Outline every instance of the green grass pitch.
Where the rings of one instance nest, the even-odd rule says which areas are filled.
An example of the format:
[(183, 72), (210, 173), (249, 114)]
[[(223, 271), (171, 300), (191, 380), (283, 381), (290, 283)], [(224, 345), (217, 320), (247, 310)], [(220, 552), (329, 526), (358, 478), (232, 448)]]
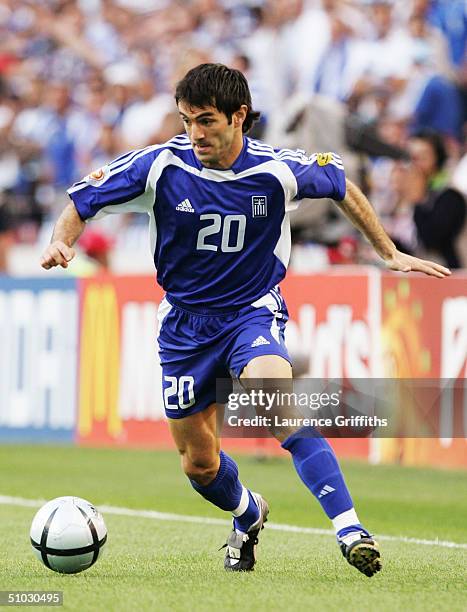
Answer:
[[(29, 542), (29, 526), (36, 509), (0, 504), (0, 590), (60, 590), (64, 592), (64, 609), (80, 611), (212, 611), (320, 610), (447, 611), (467, 611), (467, 549), (403, 542), (402, 537), (467, 543), (467, 473), (346, 463), (342, 465), (360, 517), (366, 526), (377, 535), (396, 536), (396, 540), (380, 540), (384, 564), (383, 571), (369, 580), (345, 562), (331, 535), (292, 533), (267, 528), (261, 534), (256, 571), (244, 575), (223, 572), (223, 551), (218, 551), (229, 531), (228, 526), (157, 520), (103, 513), (110, 534), (104, 555), (89, 571), (73, 576), (58, 575), (45, 568), (33, 555)], [(176, 452), (161, 452), (12, 445), (0, 447), (0, 495), (45, 500), (69, 494), (89, 499), (96, 504), (217, 518), (229, 518), (194, 493), (180, 470)], [(299, 481), (289, 460), (280, 458), (259, 462), (252, 457), (237, 456), (242, 479), (251, 489), (260, 491), (270, 502), (270, 522), (327, 529), (331, 526), (317, 503)]]

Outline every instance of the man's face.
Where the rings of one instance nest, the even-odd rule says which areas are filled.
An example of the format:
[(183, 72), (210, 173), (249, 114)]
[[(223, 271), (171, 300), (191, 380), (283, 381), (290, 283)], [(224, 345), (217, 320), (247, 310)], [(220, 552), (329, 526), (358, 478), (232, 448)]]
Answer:
[(372, 6), (372, 19), (377, 31), (379, 37), (385, 37), (389, 32), (391, 28), (392, 24), (392, 6), (383, 2), (378, 2)]
[(421, 171), (427, 179), (437, 172), (436, 161), (436, 155), (430, 143), (420, 139), (414, 138), (409, 141), (409, 152), (412, 162), (416, 168)]
[(190, 139), (195, 155), (204, 166), (210, 168), (229, 168), (235, 160), (241, 149), (243, 141), (241, 125), (238, 121), (237, 112), (233, 115), (230, 124), (225, 114), (219, 111), (214, 106), (207, 106), (202, 108), (192, 107), (181, 101), (177, 105), (184, 124), (186, 132)]

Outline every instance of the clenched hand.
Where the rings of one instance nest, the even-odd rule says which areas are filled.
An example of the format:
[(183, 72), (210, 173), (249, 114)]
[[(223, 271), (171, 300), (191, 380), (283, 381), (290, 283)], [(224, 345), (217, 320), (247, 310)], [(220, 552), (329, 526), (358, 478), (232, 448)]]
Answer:
[(75, 257), (75, 250), (71, 247), (67, 246), (64, 242), (57, 240), (50, 244), (44, 252), (41, 258), (41, 266), (46, 270), (59, 265), (63, 268), (68, 268), (68, 263)]

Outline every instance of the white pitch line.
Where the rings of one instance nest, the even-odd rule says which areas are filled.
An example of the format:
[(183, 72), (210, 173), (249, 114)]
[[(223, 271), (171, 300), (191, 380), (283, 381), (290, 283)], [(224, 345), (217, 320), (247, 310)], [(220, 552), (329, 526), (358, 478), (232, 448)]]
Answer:
[[(231, 526), (231, 520), (160, 512), (152, 510), (138, 510), (113, 506), (99, 505), (98, 510), (104, 514), (109, 514), (142, 518), (164, 521), (180, 522), (209, 525)], [(436, 539), (432, 540), (400, 536), (382, 535), (378, 534), (377, 539), (381, 541), (389, 541), (420, 545), (433, 546), (456, 549), (467, 549), (467, 543), (460, 543)], [(334, 531), (330, 529), (313, 528), (277, 523), (267, 522), (267, 529), (276, 531), (325, 536), (334, 535)], [(0, 505), (8, 505), (24, 507), (39, 508), (48, 500), (33, 499), (0, 495)]]

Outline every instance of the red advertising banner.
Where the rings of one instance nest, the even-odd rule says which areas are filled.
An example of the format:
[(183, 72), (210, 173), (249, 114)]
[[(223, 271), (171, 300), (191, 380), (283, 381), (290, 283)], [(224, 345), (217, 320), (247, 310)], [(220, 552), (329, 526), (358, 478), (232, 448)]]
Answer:
[(162, 420), (164, 415), (161, 388), (161, 370), (157, 357), (157, 308), (163, 294), (153, 277), (117, 277), (103, 276), (81, 281), (80, 290), (79, 399), (77, 435), (79, 444), (107, 445), (111, 444), (139, 446), (143, 445), (154, 446), (167, 440), (166, 428)]
[[(289, 276), (281, 286), (290, 314), (286, 338), (296, 375), (317, 378), (327, 377), (345, 379), (389, 377), (394, 378), (450, 378), (465, 380), (467, 364), (467, 277), (461, 275), (440, 281), (423, 277), (382, 274), (373, 268), (335, 268), (325, 274)], [(159, 447), (172, 445), (164, 415), (162, 392), (162, 373), (157, 357), (157, 309), (163, 294), (153, 277), (117, 277), (104, 276), (80, 281), (80, 310), (77, 441), (81, 444)], [(408, 464), (425, 464), (463, 467), (467, 466), (466, 441), (450, 435), (448, 396), (440, 410), (443, 435), (438, 439), (396, 440), (336, 439), (331, 442), (340, 455), (376, 461), (396, 461)], [(226, 447), (261, 454), (282, 453), (279, 445), (273, 440), (236, 439), (223, 441)]]
[[(79, 402), (77, 440), (79, 444), (159, 447), (172, 445), (164, 418), (160, 367), (157, 358), (157, 309), (163, 294), (152, 277), (116, 277), (104, 276), (80, 281)], [(372, 369), (372, 336), (375, 332), (368, 304), (370, 285), (369, 274), (361, 271), (358, 275), (330, 276), (290, 277), (283, 287), (290, 313), (288, 344), (294, 359), (301, 360), (314, 376), (335, 375), (370, 375)], [(284, 452), (275, 440), (234, 439), (224, 441), (224, 447), (269, 454)], [(340, 455), (368, 457), (368, 440), (333, 440), (333, 444)]]
[[(381, 338), (382, 358), (386, 376), (397, 378), (427, 378), (443, 380), (449, 378), (465, 382), (459, 385), (463, 398), (444, 392), (438, 407), (438, 420), (439, 438), (380, 440), (380, 460), (399, 461), (407, 465), (429, 465), (449, 467), (467, 467), (467, 385), (466, 381), (467, 367), (467, 276), (462, 273), (441, 281), (419, 276), (404, 277), (386, 273), (382, 278), (382, 327)], [(452, 409), (454, 400), (464, 402), (464, 437), (453, 437), (454, 419), (459, 414)]]
[[(371, 269), (350, 268), (336, 269), (326, 273), (306, 276), (289, 275), (281, 286), (289, 311), (290, 319), (287, 325), (286, 339), (288, 348), (294, 362), (294, 374), (314, 378), (370, 378), (378, 374), (377, 343), (380, 327), (380, 295), (379, 272)], [(333, 439), (331, 443), (339, 455), (364, 459), (368, 458), (370, 451), (369, 439)]]

